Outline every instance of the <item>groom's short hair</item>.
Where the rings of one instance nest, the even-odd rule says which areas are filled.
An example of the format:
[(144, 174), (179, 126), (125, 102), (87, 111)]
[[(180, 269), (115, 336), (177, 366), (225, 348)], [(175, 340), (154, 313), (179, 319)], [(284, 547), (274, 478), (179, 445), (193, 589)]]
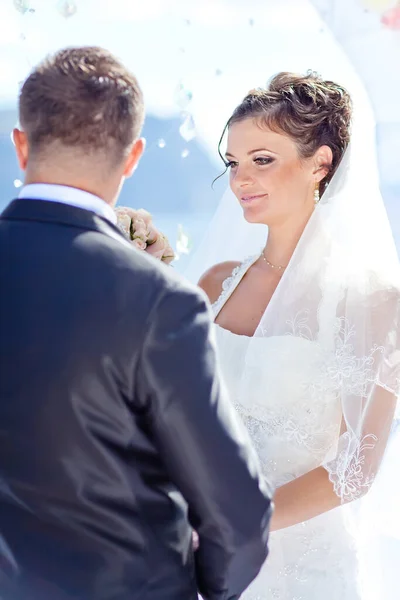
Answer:
[(144, 118), (144, 109), (143, 96), (137, 80), (109, 51), (98, 47), (77, 47), (64, 49), (47, 58), (34, 69), (24, 83), (19, 98), (19, 118), (21, 126), (27, 136), (31, 151), (41, 153), (54, 142), (88, 154), (103, 152), (109, 160), (121, 161), (140, 134)]

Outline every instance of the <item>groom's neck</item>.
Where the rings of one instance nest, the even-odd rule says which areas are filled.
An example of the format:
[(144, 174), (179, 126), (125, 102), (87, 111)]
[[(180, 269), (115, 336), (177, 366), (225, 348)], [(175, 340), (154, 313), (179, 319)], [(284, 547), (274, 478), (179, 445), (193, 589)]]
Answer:
[(43, 165), (33, 165), (35, 166), (28, 165), (25, 176), (24, 185), (40, 183), (40, 184), (59, 185), (66, 186), (82, 190), (92, 194), (100, 198), (108, 204), (114, 206), (118, 196), (121, 185), (121, 177), (111, 173), (109, 177), (105, 177), (102, 173), (101, 166), (98, 166), (96, 173), (92, 175), (92, 168), (74, 169), (67, 166), (60, 166), (56, 164), (50, 165), (49, 164)]

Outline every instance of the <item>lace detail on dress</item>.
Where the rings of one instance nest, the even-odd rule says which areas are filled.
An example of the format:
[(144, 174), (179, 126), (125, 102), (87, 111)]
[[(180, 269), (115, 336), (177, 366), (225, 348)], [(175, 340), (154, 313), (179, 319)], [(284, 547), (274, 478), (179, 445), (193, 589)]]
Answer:
[(313, 409), (308, 401), (293, 403), (288, 407), (284, 406), (273, 409), (265, 407), (255, 406), (248, 411), (243, 408), (239, 402), (234, 405), (243, 419), (255, 445), (260, 450), (260, 444), (265, 444), (265, 440), (273, 438), (287, 441), (310, 452), (323, 459), (331, 447), (334, 434), (337, 430), (336, 422), (327, 423), (324, 414), (327, 410), (323, 401), (320, 406), (316, 403)]
[(222, 286), (222, 290), (220, 295), (218, 299), (212, 304), (212, 308), (215, 319), (218, 314), (245, 274), (249, 268), (255, 261), (258, 257), (258, 255), (253, 255), (244, 260), (241, 264), (234, 268), (230, 276), (223, 281)]
[[(355, 329), (345, 317), (336, 317), (333, 324), (333, 343), (335, 350), (326, 366), (323, 376), (323, 386), (319, 391), (323, 391), (327, 389), (334, 389), (339, 391), (343, 394), (365, 397), (367, 392), (367, 386), (375, 381), (375, 372), (373, 368), (375, 355), (384, 353), (384, 348), (376, 345), (371, 348), (369, 354), (365, 356), (357, 356), (352, 341), (355, 335)], [(293, 320), (287, 322), (291, 330), (288, 334), (312, 341), (316, 341), (311, 334), (311, 329), (308, 324), (309, 312), (305, 310), (298, 313)]]
[(335, 460), (324, 466), (328, 472), (330, 480), (333, 484), (335, 492), (344, 502), (349, 502), (360, 498), (371, 486), (375, 477), (375, 473), (369, 473), (365, 465), (366, 458), (365, 453), (366, 450), (373, 450), (378, 440), (374, 434), (365, 435), (361, 441), (347, 432), (341, 436), (341, 445), (346, 447), (338, 453)]

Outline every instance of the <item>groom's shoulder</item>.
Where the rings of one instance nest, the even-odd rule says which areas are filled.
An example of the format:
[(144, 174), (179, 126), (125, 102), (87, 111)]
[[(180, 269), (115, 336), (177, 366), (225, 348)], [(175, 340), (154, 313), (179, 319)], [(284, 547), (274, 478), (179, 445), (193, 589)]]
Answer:
[[(203, 290), (189, 282), (184, 276), (175, 271), (174, 267), (161, 262), (157, 259), (142, 252), (135, 251), (135, 260), (134, 273), (141, 292), (137, 302), (145, 310), (154, 315), (168, 315), (167, 319), (175, 319), (177, 315), (208, 313), (211, 319), (211, 309), (206, 295)], [(131, 277), (129, 295), (134, 295), (134, 278)]]
[[(164, 263), (143, 251), (138, 250), (134, 248), (128, 243), (119, 243), (119, 241), (108, 240), (110, 247), (112, 256), (108, 255), (108, 268), (114, 272), (119, 284), (125, 288), (134, 291), (139, 289), (142, 296), (148, 293), (155, 297), (161, 295), (170, 294), (183, 298), (189, 296), (196, 296), (198, 300), (205, 299), (204, 292), (197, 287), (186, 280), (180, 273), (176, 272), (173, 266)], [(113, 267), (117, 264), (117, 268)]]
[(214, 303), (219, 297), (221, 293), (223, 284), (227, 278), (231, 276), (234, 269), (240, 265), (241, 263), (237, 261), (224, 261), (226, 262), (219, 263), (207, 270), (201, 277), (198, 285), (207, 295), (211, 303)]

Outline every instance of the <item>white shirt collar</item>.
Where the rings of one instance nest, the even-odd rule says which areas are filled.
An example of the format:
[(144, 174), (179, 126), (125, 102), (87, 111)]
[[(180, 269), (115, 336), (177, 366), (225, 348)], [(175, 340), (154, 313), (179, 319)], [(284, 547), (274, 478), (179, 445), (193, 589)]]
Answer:
[(75, 188), (61, 185), (47, 184), (29, 184), (23, 187), (19, 195), (19, 199), (28, 199), (39, 200), (62, 203), (91, 211), (109, 220), (115, 224), (117, 220), (114, 210), (102, 199), (88, 192)]

